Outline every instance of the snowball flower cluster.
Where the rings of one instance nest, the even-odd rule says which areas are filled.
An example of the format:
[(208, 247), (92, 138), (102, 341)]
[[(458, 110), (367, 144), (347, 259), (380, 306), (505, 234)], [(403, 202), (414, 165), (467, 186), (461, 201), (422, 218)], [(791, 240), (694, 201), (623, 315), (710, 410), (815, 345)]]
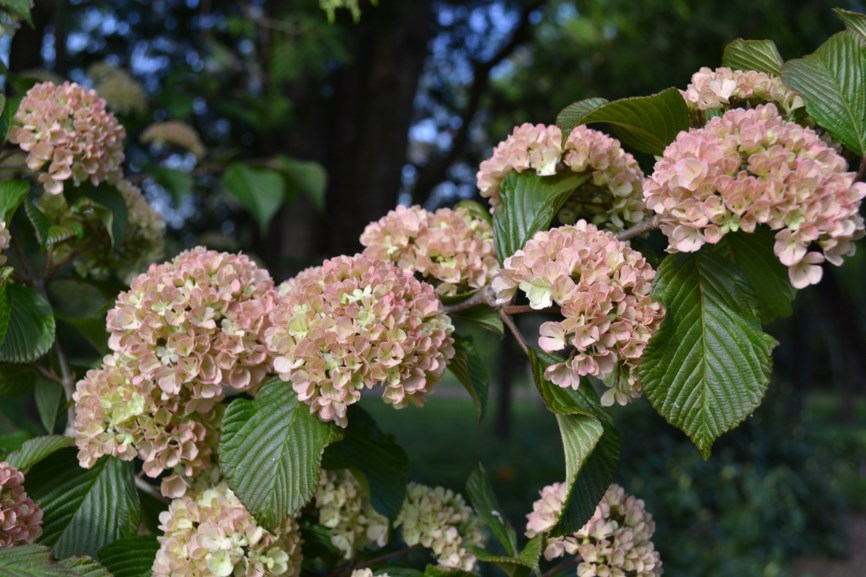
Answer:
[(274, 356), (274, 368), (283, 380), (290, 381), (300, 400), (308, 404), (321, 419), (346, 426), (346, 408), (360, 399), (361, 390), (382, 386), (384, 401), (401, 409), (410, 402), (421, 407), (427, 394), (442, 375), (447, 362), (454, 355), (451, 320), (444, 313), (432, 286), (417, 280), (391, 263), (363, 254), (351, 257), (342, 256), (326, 260), (322, 266), (306, 270), (281, 289), (282, 299), (270, 316), (271, 326), (266, 332), (266, 341)]
[(540, 176), (549, 176), (558, 172), (589, 173), (591, 177), (574, 192), (558, 216), (567, 224), (572, 224), (580, 217), (590, 218), (597, 226), (609, 220), (612, 227), (620, 229), (643, 220), (644, 214), (642, 195), (643, 173), (633, 156), (625, 152), (618, 141), (598, 131), (580, 125), (571, 131), (563, 144), (562, 131), (556, 126), (524, 124), (514, 129), (512, 135), (495, 147), (491, 158), (481, 162), (477, 176), (477, 183), (481, 196), (489, 198), (493, 211), (499, 203), (499, 189), (501, 182), (507, 174), (532, 169)]
[(644, 192), (647, 206), (659, 215), (661, 229), (669, 238), (671, 251), (694, 252), (705, 243), (716, 244), (728, 233), (739, 230), (750, 232), (763, 223), (776, 232), (775, 254), (788, 269), (791, 284), (799, 289), (818, 282), (822, 275), (821, 263), (825, 260), (837, 265), (855, 250), (852, 241), (864, 236), (864, 222), (858, 213), (861, 200), (866, 196), (866, 183), (855, 183), (855, 174), (847, 171), (846, 161), (813, 131), (780, 118), (775, 106), (767, 104), (751, 110), (735, 109), (713, 119), (703, 128), (681, 133), (666, 149), (646, 184)]
[(301, 549), (302, 542), (299, 527), (292, 518), (287, 518), (276, 531), (270, 532), (257, 525), (256, 521), (226, 484), (222, 483), (214, 487), (172, 501), (168, 510), (159, 514), (160, 528), (165, 533), (158, 538), (160, 545), (153, 566), (153, 577), (295, 577), (300, 575), (302, 558)]
[(0, 548), (3, 548), (32, 543), (42, 534), (42, 511), (39, 507), (25, 492), (23, 474), (14, 467), (5, 462), (0, 462)]
[(499, 268), (494, 249), (492, 227), (486, 220), (474, 217), (466, 210), (443, 208), (431, 213), (418, 206), (409, 207), (399, 206), (377, 222), (368, 225), (361, 237), (361, 242), (366, 248), (365, 253), (374, 258), (393, 261), (401, 270), (420, 274), (424, 280), (436, 286), (436, 292), (441, 295), (452, 295), (486, 287)]
[(314, 498), (315, 507), (318, 511), (319, 523), (330, 530), (331, 544), (344, 553), (345, 559), (351, 559), (360, 549), (386, 546), (388, 536), (388, 519), (374, 509), (364, 489), (349, 470), (344, 469), (336, 471), (323, 470), (318, 488)]
[(103, 63), (97, 63), (88, 68), (88, 75), (93, 79), (96, 92), (105, 99), (109, 108), (120, 114), (139, 114), (145, 111), (147, 107), (147, 99), (142, 85), (137, 81), (125, 70)]
[(779, 106), (788, 114), (805, 106), (803, 99), (785, 85), (780, 77), (772, 76), (762, 72), (735, 70), (725, 67), (721, 67), (714, 70), (707, 67), (703, 67), (693, 75), (690, 83), (685, 91), (680, 91), (690, 108), (694, 110), (725, 109), (736, 107), (744, 103), (755, 104), (771, 102)]
[(140, 136), (141, 143), (152, 144), (159, 146), (172, 145), (193, 154), (199, 160), (205, 156), (206, 150), (200, 139), (198, 132), (192, 126), (180, 121), (167, 121), (149, 125)]
[(501, 273), (492, 283), (499, 304), (510, 301), (518, 289), (526, 294), (532, 308), (539, 311), (558, 304), (563, 320), (546, 322), (540, 326), (539, 346), (549, 353), (573, 347), (567, 360), (546, 368), (545, 377), (561, 387), (577, 388), (583, 375), (593, 375), (603, 378), (610, 388), (602, 397), (602, 403), (609, 405), (615, 402), (624, 404), (641, 392), (636, 370), (641, 356), (651, 336), (659, 327), (664, 314), (663, 307), (651, 298), (651, 285), (656, 273), (640, 253), (630, 248), (613, 235), (581, 220), (575, 224), (537, 233), (524, 247), (506, 260)]
[(41, 172), (38, 179), (49, 194), (59, 194), (63, 192), (65, 181), (71, 179), (76, 186), (88, 180), (95, 185), (119, 177), (124, 156), (122, 144), (126, 133), (123, 128), (106, 108), (106, 102), (95, 91), (67, 82), (60, 85), (44, 82), (34, 86), (27, 92), (14, 116), (13, 125), (9, 133), (9, 140), (28, 152), (26, 163), (29, 169)]
[(411, 482), (407, 488), (407, 493), (402, 509), (395, 522), (395, 527), (401, 527), (404, 542), (410, 546), (419, 544), (426, 548), (431, 549), (440, 567), (472, 571), (476, 563), (476, 559), (469, 548), (484, 545), (484, 535), (481, 523), (473, 511), (465, 502), (462, 496), (441, 487), (433, 488)]
[[(548, 537), (545, 544), (544, 556), (549, 561), (569, 554), (580, 558), (576, 573), (580, 577), (606, 576), (611, 577), (659, 577), (662, 573), (662, 562), (651, 540), (656, 526), (651, 516), (645, 509), (644, 502), (626, 493), (618, 485), (611, 485), (588, 522), (575, 534), (559, 537)], [(528, 521), (526, 535), (531, 538), (551, 531), (561, 511), (567, 494), (567, 486), (561, 482), (542, 489), (540, 500), (533, 505), (533, 512), (527, 515)]]

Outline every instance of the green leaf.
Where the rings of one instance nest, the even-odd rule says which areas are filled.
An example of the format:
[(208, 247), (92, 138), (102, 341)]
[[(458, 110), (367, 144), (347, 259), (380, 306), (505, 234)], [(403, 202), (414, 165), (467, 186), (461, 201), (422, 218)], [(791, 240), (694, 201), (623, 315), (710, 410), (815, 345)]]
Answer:
[(53, 547), (58, 557), (81, 555), (95, 556), (105, 546), (121, 538), (134, 534), (140, 522), (140, 507), (139, 498), (134, 486), (134, 465), (130, 462), (124, 462), (112, 457), (103, 457), (90, 470), (79, 467), (75, 448), (61, 450), (32, 467), (25, 483), (29, 495), (39, 504), (43, 511), (43, 533), (40, 542)]
[[(9, 278), (9, 268), (0, 268), (0, 343), (4, 341), (7, 332), (11, 315), (11, 311), (8, 292)], [(1, 390), (3, 385), (0, 385)]]
[(236, 399), (229, 406), (224, 417), (220, 445), (221, 467), (230, 486), (258, 522), (267, 529), (272, 530), (307, 503), (318, 486), (322, 454), (326, 446), (340, 439), (343, 434), (334, 424), (321, 421), (305, 403), (299, 401), (290, 384), (272, 377), (262, 386), (254, 400)]
[(488, 401), (488, 393), (490, 384), (487, 370), (476, 349), (472, 338), (455, 334), (454, 341), (455, 355), (449, 363), (448, 368), (458, 379), (463, 385), (474, 402), (479, 422), (483, 419)]
[(30, 12), (31, 8), (31, 0), (0, 0), (0, 8), (9, 12), (18, 18), (25, 21), (32, 27), (33, 25)]
[(188, 172), (176, 169), (164, 167), (156, 167), (149, 172), (157, 183), (170, 193), (176, 205), (179, 205), (192, 191), (194, 187), (194, 179)]
[(466, 486), (467, 497), (483, 521), (502, 545), (508, 558), (516, 556), (518, 548), (516, 532), (503, 514), (503, 510), (497, 499), (483, 466), (479, 464), (478, 468), (470, 474)]
[(25, 545), (0, 549), (0, 577), (80, 577), (80, 575), (53, 560), (50, 549), (42, 545)]
[(99, 318), (103, 322), (106, 310), (114, 303), (114, 296), (107, 297), (105, 292), (95, 283), (76, 278), (57, 278), (49, 281), (45, 287), (50, 299), (56, 303), (56, 315), (60, 318)]
[(836, 34), (819, 47), (814, 53), (803, 58), (786, 62), (782, 70), (784, 82), (802, 96), (808, 113), (818, 124), (829, 131), (831, 135), (860, 157), (866, 155), (866, 79), (866, 46), (855, 32), (845, 31)]
[[(0, 116), (2, 116), (3, 112), (5, 109), (6, 103), (6, 99), (5, 95), (0, 94)], [(1, 71), (4, 73), (7, 71), (5, 68), (5, 64), (1, 66), (3, 66), (4, 70)]]
[(30, 439), (24, 442), (22, 446), (8, 455), (6, 461), (11, 465), (25, 473), (36, 464), (60, 450), (66, 448), (74, 446), (74, 439), (66, 436), (56, 435), (48, 435)]
[(125, 236), (128, 225), (128, 210), (125, 199), (115, 187), (105, 184), (96, 186), (86, 183), (77, 189), (77, 193), (94, 201), (103, 207), (93, 207), (97, 215), (111, 238), (115, 248), (119, 246)]
[(689, 129), (688, 107), (677, 88), (669, 88), (650, 96), (626, 98), (607, 103), (591, 111), (579, 120), (578, 125), (600, 123), (610, 124), (618, 138), (627, 146), (639, 152), (657, 155), (661, 155), (668, 144), (674, 140), (679, 132)]
[(488, 221), (487, 222), (492, 224), (492, 217), (488, 209), (478, 202), (470, 199), (465, 199), (456, 203), (454, 207), (455, 210), (463, 210), (471, 216), (478, 220)]
[(0, 220), (7, 223), (11, 222), (13, 215), (21, 203), (26, 197), (30, 188), (29, 182), (25, 181), (0, 181)]
[(783, 60), (774, 42), (770, 40), (746, 40), (739, 38), (727, 44), (722, 57), (722, 65), (736, 70), (755, 71), (761, 72), (775, 76), (781, 76)]
[(477, 548), (473, 548), (473, 552), (479, 561), (496, 564), (508, 577), (526, 577), (531, 573), (539, 574), (539, 562), (544, 545), (544, 535), (538, 535), (529, 541), (522, 551), (515, 557), (509, 557), (493, 555), (486, 551)]
[(504, 336), (504, 325), (497, 311), (488, 305), (481, 305), (449, 314), (453, 319), (457, 319), (472, 323), (497, 334), (500, 338)]
[(0, 362), (27, 363), (42, 357), (53, 345), (55, 333), (55, 321), (50, 304), (32, 288), (12, 283), (7, 288), (10, 307), (9, 327), (0, 348)]
[(21, 97), (13, 97), (7, 99), (1, 115), (0, 116), (0, 141), (5, 142), (7, 138), (9, 130), (13, 123), (13, 118), (21, 102)]
[(529, 171), (521, 173), (512, 172), (505, 177), (500, 186), (500, 203), (493, 215), (494, 243), (498, 259), (502, 262), (521, 248), (536, 232), (547, 229), (555, 215), (574, 190), (584, 183), (591, 176), (587, 174), (580, 175), (570, 174), (543, 177)]
[(361, 474), (369, 491), (373, 508), (390, 519), (395, 519), (403, 506), (408, 480), (408, 458), (405, 452), (395, 441), (393, 435), (384, 433), (369, 414), (358, 405), (351, 405), (347, 412), (348, 423), (343, 440), (327, 447), (324, 453), (323, 464), (328, 469), (350, 469)]
[(24, 204), (26, 213), (34, 229), (37, 240), (43, 249), (49, 246), (49, 230), (52, 226), (51, 222), (38, 206), (29, 199)]
[(276, 166), (283, 174), (288, 182), (288, 189), (292, 195), (299, 193), (305, 196), (319, 213), (324, 213), (325, 209), (327, 182), (327, 173), (319, 163), (308, 161), (304, 161), (280, 155), (276, 157)]
[(562, 130), (565, 137), (576, 127), (583, 123), (580, 121), (588, 114), (594, 110), (608, 103), (608, 99), (597, 97), (584, 99), (571, 104), (564, 108), (557, 116), (556, 121), (556, 125)]
[(152, 568), (156, 554), (159, 548), (159, 544), (155, 536), (141, 536), (137, 535), (118, 540), (103, 548), (99, 553), (99, 559), (112, 573), (116, 577), (150, 577)]
[(11, 452), (20, 449), (23, 444), (33, 436), (29, 431), (20, 429), (9, 434), (4, 435), (0, 435), (0, 460), (6, 460), (5, 457)]
[(233, 195), (256, 221), (262, 234), (266, 235), (272, 219), (284, 201), (284, 182), (279, 173), (271, 169), (253, 168), (240, 164), (233, 164), (225, 172), (221, 180), (221, 184), (229, 193)]
[(62, 387), (59, 383), (42, 380), (36, 384), (35, 391), (35, 397), (37, 409), (40, 419), (48, 434), (52, 434), (62, 407), (65, 403), (65, 394)]
[(705, 458), (709, 457), (714, 440), (740, 423), (758, 407), (769, 383), (771, 368), (771, 351), (776, 342), (761, 330), (756, 301), (750, 287), (738, 270), (709, 247), (697, 253), (682, 253), (669, 256), (661, 263), (655, 283), (654, 297), (665, 305), (667, 311), (662, 326), (650, 341), (642, 356), (640, 374), (646, 396), (654, 408), (669, 422), (686, 433)]
[(847, 29), (860, 35), (866, 41), (866, 15), (861, 13), (838, 8), (834, 8), (833, 10), (837, 17), (845, 24)]
[(70, 570), (75, 575), (79, 577), (115, 577), (107, 569), (91, 558), (86, 556), (79, 556), (77, 557), (70, 557), (57, 562), (62, 566)]

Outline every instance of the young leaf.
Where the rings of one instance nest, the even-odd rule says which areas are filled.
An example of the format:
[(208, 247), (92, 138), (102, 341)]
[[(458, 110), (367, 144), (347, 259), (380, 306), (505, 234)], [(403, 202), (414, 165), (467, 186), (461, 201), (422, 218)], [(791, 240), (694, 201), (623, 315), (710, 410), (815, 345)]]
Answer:
[(837, 17), (845, 24), (847, 29), (860, 35), (866, 41), (866, 14), (851, 11), (838, 8), (834, 8), (833, 10)]
[(135, 535), (118, 540), (101, 549), (99, 553), (99, 559), (105, 567), (109, 569), (115, 577), (150, 577), (152, 568), (156, 554), (159, 548), (159, 544), (155, 536)]
[(503, 510), (499, 503), (487, 477), (485, 469), (480, 463), (478, 468), (472, 472), (467, 481), (466, 487), (467, 497), (483, 521), (502, 545), (508, 557), (515, 557), (517, 553), (517, 537), (514, 529), (503, 515)]
[(538, 535), (529, 541), (525, 547), (516, 556), (510, 557), (493, 555), (485, 551), (473, 547), (473, 552), (479, 561), (494, 564), (509, 577), (526, 577), (532, 573), (539, 574), (539, 562), (544, 545), (544, 536)]
[(300, 193), (308, 199), (318, 212), (323, 213), (325, 209), (327, 182), (327, 173), (319, 163), (308, 161), (304, 161), (280, 155), (276, 157), (276, 166), (284, 175), (288, 181), (290, 191), (295, 194)]
[(771, 351), (776, 342), (761, 330), (756, 301), (750, 287), (738, 270), (708, 246), (699, 252), (674, 254), (665, 259), (659, 269), (654, 290), (654, 297), (663, 303), (667, 310), (662, 326), (650, 341), (642, 356), (640, 375), (646, 396), (654, 408), (669, 422), (686, 433), (695, 444), (705, 459), (709, 457), (714, 440), (740, 423), (758, 407), (769, 383), (771, 368)]
[(69, 570), (78, 577), (115, 577), (104, 567), (96, 561), (86, 556), (78, 556), (63, 559), (58, 562), (59, 565)]
[(62, 449), (74, 446), (74, 440), (70, 437), (58, 435), (49, 435), (26, 440), (21, 447), (9, 454), (5, 460), (8, 463), (24, 473), (41, 461)]
[(814, 53), (803, 58), (786, 62), (782, 70), (784, 82), (802, 96), (808, 113), (815, 121), (850, 150), (860, 156), (866, 155), (866, 46), (857, 33), (845, 31), (836, 34), (819, 47)]
[(452, 318), (472, 323), (497, 334), (500, 338), (504, 336), (504, 325), (496, 310), (487, 305), (481, 305), (449, 314)]
[(53, 560), (50, 549), (42, 545), (33, 544), (6, 548), (0, 548), (0, 577), (81, 577), (77, 573)]
[(21, 203), (26, 197), (30, 188), (30, 184), (26, 181), (0, 181), (0, 221), (8, 223), (11, 221), (13, 215)]
[(565, 137), (576, 127), (582, 124), (581, 120), (588, 114), (594, 110), (609, 102), (606, 98), (594, 97), (596, 98), (588, 98), (571, 104), (564, 108), (557, 116), (556, 121), (556, 125), (562, 130)]
[(454, 334), (455, 357), (448, 363), (448, 368), (464, 386), (475, 404), (479, 422), (483, 419), (488, 401), (489, 377), (485, 366), (476, 349), (472, 338)]
[(748, 71), (752, 70), (780, 77), (782, 66), (784, 62), (774, 42), (770, 40), (746, 40), (739, 38), (727, 44), (723, 52), (722, 65), (737, 70)]
[(43, 356), (53, 346), (55, 334), (55, 321), (50, 304), (38, 293), (30, 287), (11, 283), (7, 288), (10, 309), (9, 324), (5, 337), (0, 347), (0, 361), (18, 363), (32, 362)]
[(221, 180), (221, 184), (229, 193), (233, 195), (256, 221), (262, 234), (267, 234), (271, 220), (284, 201), (285, 194), (283, 180), (279, 173), (271, 169), (253, 168), (240, 164), (233, 164), (225, 172)]
[(21, 101), (21, 97), (7, 98), (1, 115), (0, 116), (0, 142), (5, 142), (7, 138), (9, 130), (12, 125), (14, 116), (17, 111)]
[(48, 434), (52, 434), (58, 417), (65, 400), (65, 395), (62, 386), (58, 383), (41, 380), (36, 384), (35, 391), (35, 397), (37, 409), (40, 419)]
[(236, 399), (229, 406), (224, 416), (220, 444), (221, 468), (231, 488), (261, 525), (271, 531), (308, 502), (318, 486), (321, 460), (325, 447), (341, 438), (343, 434), (334, 424), (321, 421), (305, 403), (299, 401), (290, 384), (275, 377), (265, 382), (254, 400)]
[(123, 240), (128, 224), (128, 210), (124, 198), (116, 188), (107, 184), (95, 186), (89, 183), (85, 183), (76, 190), (77, 194), (88, 198), (97, 203), (93, 208), (109, 235), (116, 249)]

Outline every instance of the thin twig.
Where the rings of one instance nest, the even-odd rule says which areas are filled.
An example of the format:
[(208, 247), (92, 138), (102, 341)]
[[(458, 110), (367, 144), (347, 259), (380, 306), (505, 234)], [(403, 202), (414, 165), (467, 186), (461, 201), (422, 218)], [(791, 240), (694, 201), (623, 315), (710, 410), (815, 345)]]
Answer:
[(654, 216), (633, 226), (616, 235), (616, 238), (621, 241), (626, 241), (648, 232), (658, 227), (657, 217)]
[(75, 391), (75, 376), (72, 370), (67, 357), (59, 340), (59, 336), (55, 336), (54, 349), (56, 353), (61, 373), (61, 384), (64, 389), (68, 405), (67, 412), (67, 425), (65, 433), (68, 436), (74, 436), (75, 406), (73, 398)]
[(525, 354), (529, 357), (529, 348), (526, 342), (511, 316), (501, 309), (498, 311), (499, 315), (503, 322), (510, 330), (520, 345)]
[(561, 312), (560, 306), (553, 306), (541, 309), (535, 309), (528, 305), (508, 305), (501, 307), (502, 311), (509, 315), (523, 314), (528, 313), (552, 313), (557, 314)]
[(141, 477), (135, 476), (135, 485), (137, 489), (146, 494), (147, 494), (163, 503), (169, 504), (170, 500), (163, 496), (156, 488)]
[(578, 564), (582, 559), (580, 556), (575, 556), (567, 561), (558, 565), (544, 573), (541, 577), (553, 577), (566, 570)]
[(495, 293), (488, 287), (487, 289), (481, 290), (465, 300), (451, 305), (447, 305), (443, 307), (445, 313), (450, 314), (469, 309), (482, 304), (486, 304), (493, 307), (497, 307), (495, 300)]
[(53, 371), (49, 370), (42, 366), (35, 363), (31, 365), (34, 369), (42, 378), (62, 385), (62, 378)]

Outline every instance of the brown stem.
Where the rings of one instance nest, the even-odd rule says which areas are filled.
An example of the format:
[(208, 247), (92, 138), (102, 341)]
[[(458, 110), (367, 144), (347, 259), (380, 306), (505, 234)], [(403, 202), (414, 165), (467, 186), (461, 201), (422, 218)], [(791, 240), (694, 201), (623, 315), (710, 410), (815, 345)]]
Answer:
[(74, 436), (75, 406), (73, 395), (75, 391), (75, 376), (72, 370), (67, 357), (60, 342), (59, 337), (55, 336), (54, 348), (57, 356), (58, 362), (61, 372), (61, 384), (64, 389), (68, 405), (67, 414), (67, 425), (65, 433), (66, 436)]
[(509, 315), (523, 314), (528, 313), (553, 313), (558, 314), (562, 310), (557, 306), (553, 306), (542, 309), (535, 309), (528, 305), (509, 305), (501, 307), (502, 311)]
[(135, 485), (138, 490), (166, 504), (170, 503), (170, 500), (163, 496), (155, 487), (139, 476), (135, 476)]
[(616, 238), (621, 241), (626, 241), (648, 232), (658, 227), (658, 221), (656, 216), (654, 216), (637, 224), (616, 235)]
[(499, 315), (503, 322), (509, 329), (512, 333), (526, 355), (529, 356), (529, 348), (526, 342), (515, 323), (512, 317), (501, 309), (498, 311)]
[(572, 567), (577, 565), (581, 560), (580, 556), (576, 556), (571, 559), (565, 562), (560, 564), (544, 573), (541, 577), (553, 577), (566, 570)]
[(495, 294), (489, 287), (486, 289), (480, 290), (465, 300), (455, 304), (442, 306), (446, 314), (450, 314), (470, 309), (481, 304), (486, 304), (492, 307), (497, 307), (495, 300)]
[(53, 371), (34, 363), (31, 365), (34, 369), (43, 379), (63, 385), (62, 378)]

